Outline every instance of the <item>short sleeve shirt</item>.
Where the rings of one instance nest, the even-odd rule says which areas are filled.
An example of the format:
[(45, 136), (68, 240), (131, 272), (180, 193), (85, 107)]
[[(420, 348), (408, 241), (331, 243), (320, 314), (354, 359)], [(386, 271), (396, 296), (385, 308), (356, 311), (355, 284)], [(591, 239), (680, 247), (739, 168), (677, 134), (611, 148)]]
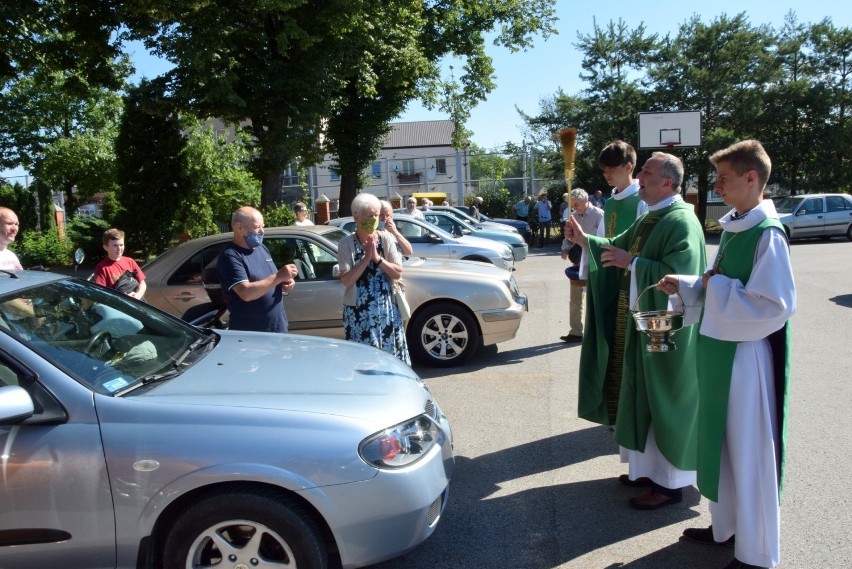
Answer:
[(116, 281), (125, 271), (133, 272), (136, 279), (140, 282), (145, 281), (145, 275), (135, 260), (124, 255), (116, 261), (106, 258), (98, 263), (95, 270), (94, 282), (102, 286), (113, 288)]
[(232, 289), (241, 282), (257, 282), (277, 272), (277, 268), (267, 247), (263, 244), (253, 249), (245, 249), (232, 242), (220, 252), (217, 265), (223, 295), (230, 314), (229, 329), (238, 330), (285, 333), (289, 329), (283, 304), (283, 293), (280, 286), (275, 286), (260, 298), (252, 301), (244, 301)]

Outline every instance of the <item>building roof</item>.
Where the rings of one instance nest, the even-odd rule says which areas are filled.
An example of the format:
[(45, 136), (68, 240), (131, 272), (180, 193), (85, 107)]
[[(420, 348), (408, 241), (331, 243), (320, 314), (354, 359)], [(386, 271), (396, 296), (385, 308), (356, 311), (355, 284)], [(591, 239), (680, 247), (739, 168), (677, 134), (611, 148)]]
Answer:
[(452, 146), (452, 137), (454, 126), (452, 120), (435, 120), (433, 121), (423, 121), (392, 123), (392, 129), (386, 136), (382, 146), (383, 149), (403, 148), (442, 147)]

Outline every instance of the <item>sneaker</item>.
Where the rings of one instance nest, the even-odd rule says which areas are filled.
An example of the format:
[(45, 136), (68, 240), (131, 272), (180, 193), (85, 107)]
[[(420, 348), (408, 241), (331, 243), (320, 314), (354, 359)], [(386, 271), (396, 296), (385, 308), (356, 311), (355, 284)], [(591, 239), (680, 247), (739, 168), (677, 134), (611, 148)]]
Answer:
[(564, 342), (569, 343), (573, 343), (582, 342), (583, 337), (575, 334), (567, 334), (569, 335), (560, 336), (560, 339)]

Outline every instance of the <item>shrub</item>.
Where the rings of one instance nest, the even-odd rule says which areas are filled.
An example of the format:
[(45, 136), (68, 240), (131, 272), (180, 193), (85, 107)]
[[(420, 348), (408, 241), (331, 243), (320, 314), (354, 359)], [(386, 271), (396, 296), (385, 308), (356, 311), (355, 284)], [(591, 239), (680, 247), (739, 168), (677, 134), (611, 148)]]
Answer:
[(292, 210), (289, 206), (281, 204), (274, 204), (261, 210), (264, 220), (264, 225), (267, 227), (279, 227), (292, 225), (295, 221), (295, 216)]
[(109, 227), (108, 222), (102, 219), (94, 217), (77, 215), (73, 217), (66, 227), (67, 240), (70, 240), (73, 244), (73, 248), (79, 247), (83, 249), (87, 261), (94, 261), (104, 257), (105, 253), (102, 246), (102, 240), (103, 234)]
[(40, 233), (30, 230), (24, 232), (21, 239), (19, 256), (24, 267), (42, 266), (46, 267), (65, 266), (72, 264), (74, 245), (70, 239), (60, 239), (58, 229), (54, 227), (46, 232)]

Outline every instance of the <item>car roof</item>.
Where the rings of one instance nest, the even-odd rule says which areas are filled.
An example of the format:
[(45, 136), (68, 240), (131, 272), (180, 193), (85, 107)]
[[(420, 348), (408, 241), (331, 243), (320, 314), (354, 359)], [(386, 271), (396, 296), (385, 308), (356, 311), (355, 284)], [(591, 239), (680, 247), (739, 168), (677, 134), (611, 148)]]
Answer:
[(49, 272), (37, 270), (24, 270), (15, 272), (5, 271), (0, 271), (0, 294), (5, 294), (59, 280), (66, 278), (65, 275)]

